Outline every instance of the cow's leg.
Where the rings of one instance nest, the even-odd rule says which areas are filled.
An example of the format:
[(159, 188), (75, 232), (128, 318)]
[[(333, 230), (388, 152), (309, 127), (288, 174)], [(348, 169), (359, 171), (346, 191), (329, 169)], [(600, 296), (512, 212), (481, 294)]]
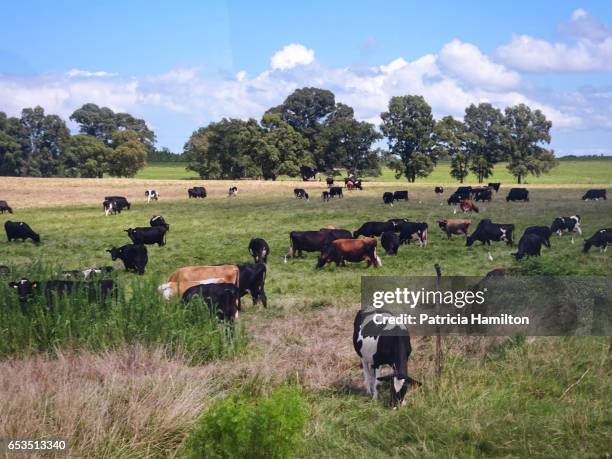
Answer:
[(372, 387), (371, 390), (373, 400), (376, 400), (378, 396), (378, 392), (377, 388), (379, 384), (378, 378), (380, 374), (380, 369), (378, 368), (372, 368), (372, 371), (370, 375), (370, 379)]
[(362, 362), (362, 367), (364, 378), (364, 384), (368, 395), (372, 395), (370, 377), (370, 373), (368, 368), (369, 366), (363, 359)]

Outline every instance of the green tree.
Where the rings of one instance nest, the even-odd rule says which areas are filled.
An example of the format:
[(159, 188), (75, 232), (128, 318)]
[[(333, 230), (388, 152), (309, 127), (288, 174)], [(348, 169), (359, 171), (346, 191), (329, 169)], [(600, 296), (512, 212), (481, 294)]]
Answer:
[(108, 171), (108, 162), (113, 150), (102, 142), (102, 141), (89, 135), (81, 134), (71, 137), (71, 146), (69, 158), (66, 160), (64, 169), (68, 175), (78, 176), (88, 178), (102, 178), (105, 171)]
[(26, 133), (19, 119), (14, 117), (7, 117), (5, 113), (0, 112), (0, 175), (5, 176), (18, 176), (27, 174), (27, 151), (28, 145)]
[(493, 173), (493, 168), (495, 164), (502, 159), (504, 153), (502, 147), (502, 141), (504, 129), (503, 124), (503, 115), (501, 111), (488, 103), (482, 103), (477, 106), (472, 104), (465, 110), (464, 123), (469, 133), (471, 134), (468, 145), (468, 149), (471, 160), (470, 170), (475, 174), (480, 184)]
[(443, 156), (448, 156), (451, 161), (451, 168), (450, 175), (462, 183), (469, 173), (470, 161), (471, 159), (468, 147), (474, 140), (473, 135), (468, 132), (463, 122), (455, 119), (451, 116), (447, 116), (436, 122), (434, 127), (436, 148), (438, 151), (438, 157)]
[(209, 152), (209, 140), (211, 128), (207, 127), (202, 127), (192, 133), (189, 139), (184, 146), (184, 155), (188, 162), (187, 170), (193, 171), (199, 174), (200, 178), (205, 179), (221, 178), (221, 166), (218, 158), (212, 156), (212, 152)]
[(137, 133), (133, 131), (127, 130), (125, 131), (116, 131), (113, 135), (111, 143), (113, 149), (109, 152), (108, 161), (108, 169), (109, 175), (119, 177), (133, 177), (141, 169), (146, 165), (146, 161), (147, 151), (145, 145), (140, 141)]
[(549, 144), (551, 139), (550, 132), (553, 123), (548, 121), (543, 113), (539, 110), (532, 111), (526, 104), (520, 104), (516, 106), (506, 108), (504, 122), (505, 132), (503, 144), (508, 158), (508, 164), (507, 168), (512, 175), (516, 177), (519, 184), (530, 174), (537, 176), (548, 172), (557, 165), (557, 161), (552, 150), (545, 149), (542, 145)]
[(422, 96), (407, 95), (392, 97), (389, 103), (388, 111), (381, 113), (383, 134), (387, 137), (391, 153), (401, 160), (401, 168), (396, 169), (396, 177), (404, 175), (409, 182), (414, 182), (417, 177), (425, 177), (432, 172), (437, 159), (433, 139), (434, 121), (430, 107)]
[(260, 152), (258, 163), (261, 168), (262, 176), (266, 179), (270, 179), (274, 180), (280, 175), (287, 175), (291, 177), (297, 177), (300, 173), (300, 168), (303, 164), (312, 168), (314, 164), (311, 153), (308, 150), (308, 141), (297, 131), (287, 123), (281, 119), (280, 115), (267, 113), (263, 115), (262, 123), (264, 130), (264, 146)]

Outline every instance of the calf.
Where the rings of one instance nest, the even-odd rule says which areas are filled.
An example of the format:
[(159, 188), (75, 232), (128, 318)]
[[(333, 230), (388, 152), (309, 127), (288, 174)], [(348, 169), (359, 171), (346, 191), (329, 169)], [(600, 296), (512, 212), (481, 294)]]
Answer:
[(583, 195), (582, 200), (592, 200), (590, 199), (598, 200), (600, 199), (607, 200), (607, 190), (605, 189), (590, 189)]
[(106, 201), (114, 201), (114, 205), (118, 210), (119, 212), (125, 208), (125, 209), (129, 210), (131, 209), (131, 205), (129, 201), (125, 197), (121, 196), (108, 196), (104, 197), (105, 202)]
[(165, 299), (169, 299), (176, 295), (181, 296), (190, 288), (197, 285), (227, 283), (238, 287), (240, 274), (238, 266), (231, 264), (223, 265), (204, 265), (183, 267), (176, 270), (169, 276), (168, 281), (158, 287), (158, 291)]
[(343, 198), (343, 194), (342, 187), (332, 186), (329, 191), (329, 194), (330, 198), (336, 197), (341, 198)]
[(469, 227), (472, 222), (471, 220), (461, 219), (445, 219), (437, 222), (440, 228), (447, 234), (447, 238), (451, 240), (451, 235), (454, 234), (458, 235), (463, 234), (467, 239)]
[(207, 193), (205, 188), (203, 187), (194, 187), (188, 189), (188, 197), (191, 198), (205, 198), (207, 197)]
[(309, 196), (307, 192), (304, 189), (300, 188), (295, 188), (294, 190), (294, 194), (296, 199), (302, 199), (309, 200)]
[(146, 266), (148, 262), (148, 255), (146, 247), (143, 245), (129, 244), (118, 248), (114, 247), (106, 251), (110, 254), (113, 261), (120, 259), (123, 263), (126, 271), (133, 271), (141, 275), (144, 274)]
[(538, 236), (542, 241), (543, 245), (550, 249), (551, 247), (550, 238), (552, 233), (549, 227), (545, 226), (531, 226), (524, 230), (523, 236), (530, 234), (534, 234)]
[(333, 186), (334, 182), (334, 179), (331, 177), (327, 177), (326, 179), (326, 183), (328, 187), (329, 187)]
[(23, 222), (18, 222), (6, 221), (4, 226), (7, 237), (9, 242), (19, 239), (23, 241), (27, 239), (31, 239), (35, 243), (40, 243), (40, 236), (36, 232), (35, 233), (27, 223)]
[(558, 217), (554, 219), (551, 225), (550, 230), (551, 233), (556, 233), (560, 236), (565, 232), (577, 232), (582, 236), (581, 225), (581, 217), (577, 215), (566, 217)]
[(145, 196), (148, 204), (152, 200), (158, 201), (159, 196), (160, 196), (158, 192), (155, 190), (146, 190), (145, 192)]
[[(422, 384), (408, 376), (407, 364), (412, 350), (409, 333), (406, 332), (400, 336), (381, 336), (382, 328), (374, 322), (374, 316), (377, 312), (367, 312), (359, 310), (354, 320), (353, 345), (356, 352), (361, 359), (366, 391), (373, 399), (377, 399), (379, 381), (392, 381), (391, 388), (392, 405), (403, 405), (405, 395), (409, 386), (418, 386)], [(385, 377), (380, 377), (380, 368), (384, 365), (389, 365), (393, 370), (393, 374)]]
[(381, 244), (388, 256), (389, 255), (397, 255), (400, 244), (398, 234), (394, 231), (386, 231), (382, 233), (381, 240)]
[(152, 227), (144, 227), (130, 228), (124, 231), (128, 232), (128, 236), (134, 244), (142, 244), (147, 245), (158, 244), (158, 246), (162, 246), (166, 245), (165, 238), (167, 231), (165, 227), (157, 226)]
[(384, 192), (382, 197), (383, 199), (384, 204), (387, 204), (393, 207), (393, 201), (394, 201), (392, 192)]
[(523, 188), (511, 188), (506, 198), (506, 202), (513, 201), (523, 201), (528, 202), (529, 200), (529, 192), (527, 189)]
[(589, 251), (592, 246), (599, 247), (601, 252), (606, 252), (609, 244), (612, 244), (612, 228), (607, 228), (596, 231), (591, 238), (585, 240), (584, 243), (583, 252), (586, 253)]
[(418, 241), (420, 247), (427, 246), (427, 242), (428, 224), (425, 222), (409, 222), (402, 225), (401, 230), (399, 236), (399, 240), (400, 244), (410, 243), (411, 239), (412, 240)]
[(150, 219), (150, 226), (153, 227), (160, 227), (165, 228), (169, 233), (170, 226), (165, 220), (163, 216), (159, 215), (155, 216)]
[(479, 209), (478, 208), (473, 200), (465, 199), (466, 200), (461, 200), (459, 204), (460, 209), (465, 213), (470, 212), (474, 212), (478, 213)]
[(367, 267), (374, 265), (375, 268), (383, 265), (376, 252), (377, 242), (376, 238), (365, 238), (363, 239), (337, 239), (327, 245), (321, 252), (316, 266), (318, 270), (330, 262), (335, 262), (337, 266), (346, 266), (346, 261), (353, 262), (360, 262), (365, 260), (367, 263)]
[(386, 231), (393, 231), (396, 229), (396, 225), (393, 221), (381, 222), (373, 221), (364, 223), (360, 228), (353, 233), (353, 238), (357, 238), (360, 236), (372, 237), (377, 236), (381, 236), (382, 233)]
[(239, 271), (239, 285), (240, 295), (243, 296), (250, 292), (254, 306), (261, 301), (264, 307), (267, 307), (267, 298), (264, 289), (267, 269), (265, 264), (261, 263), (256, 263), (254, 264), (248, 264), (238, 265)]
[(228, 189), (228, 196), (230, 197), (237, 196), (238, 190), (239, 189), (235, 186), (233, 186)]
[(434, 191), (436, 195), (440, 195), (444, 193), (444, 188), (441, 186), (436, 186), (434, 189)]
[(198, 296), (211, 308), (211, 313), (215, 313), (219, 320), (228, 321), (232, 322), (239, 317), (239, 312), (241, 308), (240, 301), (240, 291), (235, 285), (227, 283), (219, 283), (215, 284), (201, 284), (195, 285), (186, 290), (182, 296), (183, 302), (188, 303), (195, 297)]
[(408, 201), (408, 191), (406, 190), (403, 190), (399, 191), (395, 191), (393, 194), (393, 199), (394, 201), (398, 201), (403, 200)]
[(524, 234), (519, 241), (518, 247), (518, 251), (514, 255), (517, 260), (519, 260), (526, 256), (528, 257), (533, 256), (540, 256), (541, 252), (542, 240), (538, 235), (533, 233), (531, 234)]
[(2, 200), (0, 200), (0, 213), (9, 212), (7, 213), (12, 214), (13, 212), (12, 208), (10, 207), (6, 201)]
[(488, 187), (489, 187), (494, 190), (495, 190), (496, 193), (499, 192), (499, 191), (501, 184), (500, 182), (490, 182), (489, 184), (488, 182)]
[[(91, 282), (80, 282), (64, 280), (49, 280), (44, 282), (44, 288), (43, 290), (48, 308), (52, 306), (54, 298), (59, 298), (79, 292), (84, 292), (87, 296), (90, 303), (99, 301), (103, 302), (109, 298), (117, 298), (117, 293), (115, 283), (111, 280), (103, 280)], [(35, 281), (30, 281), (24, 278), (17, 282), (12, 282), (8, 285), (17, 290), (20, 302), (23, 303), (28, 301), (39, 290), (41, 282)]]
[(474, 200), (478, 202), (491, 201), (492, 199), (492, 189), (487, 187), (483, 188), (474, 190), (473, 194), (474, 196)]
[(264, 239), (260, 238), (254, 238), (249, 241), (248, 250), (250, 254), (253, 258), (255, 263), (264, 262), (262, 263), (267, 263), (267, 258), (270, 252), (270, 248), (268, 244)]
[(515, 228), (513, 224), (500, 224), (492, 223), (490, 219), (482, 219), (479, 223), (476, 229), (471, 235), (466, 238), (466, 246), (472, 246), (475, 241), (479, 241), (489, 246), (491, 241), (504, 241), (508, 246), (512, 246), (513, 244), (512, 234)]
[(290, 244), (289, 255), (293, 257), (297, 256), (302, 257), (302, 252), (317, 252), (323, 250), (324, 247), (334, 240), (342, 238), (344, 239), (348, 239), (352, 237), (351, 232), (344, 230), (327, 230), (325, 231), (294, 231), (290, 232)]
[(325, 201), (329, 201), (330, 199), (330, 195), (329, 191), (323, 191), (321, 195), (322, 200)]

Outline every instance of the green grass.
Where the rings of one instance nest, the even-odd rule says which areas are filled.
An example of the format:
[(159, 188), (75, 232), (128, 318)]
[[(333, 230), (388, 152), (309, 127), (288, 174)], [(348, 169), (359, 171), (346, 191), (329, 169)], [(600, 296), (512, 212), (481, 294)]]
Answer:
[(183, 180), (196, 179), (198, 178), (198, 174), (192, 171), (187, 171), (186, 168), (187, 164), (179, 162), (170, 162), (166, 163), (150, 163), (143, 169), (138, 172), (135, 178), (139, 179), (160, 180)]

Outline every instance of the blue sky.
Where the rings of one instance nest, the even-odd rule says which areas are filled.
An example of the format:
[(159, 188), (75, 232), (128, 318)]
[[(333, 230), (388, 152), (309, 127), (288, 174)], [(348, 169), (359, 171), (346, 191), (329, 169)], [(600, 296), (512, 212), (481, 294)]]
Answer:
[(67, 119), (72, 110), (89, 101), (144, 117), (158, 134), (158, 144), (179, 151), (193, 129), (225, 116), (259, 118), (265, 109), (282, 101), (293, 89), (308, 85), (333, 89), (338, 100), (353, 106), (358, 117), (375, 123), (392, 95), (423, 94), (438, 117), (450, 114), (459, 118), (467, 104), (487, 101), (501, 107), (523, 102), (542, 109), (553, 122), (553, 147), (559, 154), (612, 153), (612, 3), (603, 1), (532, 2), (515, 1), (500, 5), (489, 2), (330, 1), (274, 2), (215, 1), (209, 2), (111, 1), (88, 4), (74, 1), (42, 2), (41, 1), (5, 3), (0, 21), (0, 110), (16, 116), (23, 107), (39, 104)]

